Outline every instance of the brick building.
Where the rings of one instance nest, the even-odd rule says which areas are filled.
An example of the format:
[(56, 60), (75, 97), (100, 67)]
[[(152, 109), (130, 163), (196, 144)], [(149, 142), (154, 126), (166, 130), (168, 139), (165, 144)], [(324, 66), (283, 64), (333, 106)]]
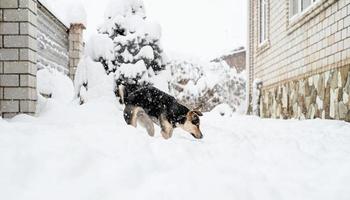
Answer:
[[(258, 102), (259, 108), (259, 115), (263, 117), (310, 119), (314, 118), (337, 119), (350, 121), (350, 0), (249, 0), (249, 46), (248, 60), (250, 105), (248, 110), (252, 113), (253, 102)], [(258, 101), (254, 101), (254, 88), (257, 81), (261, 83), (260, 95)]]
[(54, 68), (61, 72), (73, 77), (80, 57), (83, 49), (83, 43), (82, 32), (85, 27), (81, 24), (70, 24), (70, 28), (66, 26), (39, 1), (35, 0), (1, 0), (0, 3), (0, 117), (10, 118), (19, 113), (34, 114), (36, 110), (37, 93), (36, 88), (36, 71), (45, 67)]

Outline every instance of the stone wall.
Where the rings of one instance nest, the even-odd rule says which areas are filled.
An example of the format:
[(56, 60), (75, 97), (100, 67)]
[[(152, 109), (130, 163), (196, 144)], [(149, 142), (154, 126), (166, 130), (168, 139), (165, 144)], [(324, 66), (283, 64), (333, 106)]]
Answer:
[(37, 96), (36, 91), (36, 59), (37, 45), (36, 41), (37, 11), (37, 2), (34, 0), (1, 0), (0, 3), (0, 117), (11, 117), (19, 113), (33, 114), (35, 113)]
[(287, 82), (278, 86), (263, 90), (263, 95), (261, 98), (260, 112), (262, 113), (262, 117), (268, 117), (284, 119), (292, 118), (303, 119), (312, 119), (316, 118), (344, 120), (350, 122), (350, 65), (340, 68), (324, 72), (305, 78), (293, 81)]

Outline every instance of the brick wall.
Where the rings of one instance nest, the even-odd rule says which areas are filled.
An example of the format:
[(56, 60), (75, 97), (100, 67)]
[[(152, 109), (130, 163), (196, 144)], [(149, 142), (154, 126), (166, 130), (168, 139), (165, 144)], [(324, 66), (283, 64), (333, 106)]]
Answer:
[(79, 62), (83, 52), (84, 47), (83, 36), (83, 31), (85, 28), (83, 24), (72, 24), (69, 31), (69, 77), (73, 80), (74, 80), (74, 76)]
[[(250, 35), (250, 64), (253, 68), (250, 73), (254, 80), (260, 79), (263, 83), (263, 93), (273, 90), (284, 84), (288, 84), (294, 81), (300, 81), (318, 75), (322, 75), (326, 72), (331, 72), (343, 67), (347, 67), (350, 63), (350, 1), (346, 0), (321, 0), (308, 11), (299, 18), (295, 19), (289, 19), (289, 0), (269, 0), (269, 6), (268, 41), (264, 46), (259, 46), (258, 37), (259, 28), (258, 23), (258, 7), (256, 1), (250, 1), (251, 6)], [(272, 112), (268, 116), (275, 116)], [(262, 111), (270, 110), (262, 108)], [(266, 102), (266, 98), (261, 100)]]
[(36, 92), (36, 53), (37, 49), (36, 36), (36, 27), (37, 23), (36, 19), (37, 11), (37, 2), (33, 0), (1, 0), (0, 3), (0, 82), (0, 115), (3, 117), (11, 117), (19, 113), (35, 114), (35, 105), (37, 97)]
[(256, 6), (256, 2), (258, 1), (249, 0), (248, 3), (248, 43), (249, 43), (247, 51), (247, 67), (246, 67), (248, 75), (247, 87), (247, 108), (247, 114), (253, 114), (253, 98), (254, 76), (254, 68), (255, 42), (254, 44), (255, 38), (254, 40), (255, 35), (254, 30), (255, 32), (256, 19), (255, 12)]
[(34, 115), (36, 110), (37, 93), (36, 88), (36, 76), (37, 70), (46, 67), (54, 68), (67, 74), (73, 79), (75, 71), (83, 51), (83, 31), (85, 27), (81, 24), (73, 24), (69, 27), (65, 27), (52, 13), (36, 0), (0, 0), (0, 117), (10, 118), (20, 113)]

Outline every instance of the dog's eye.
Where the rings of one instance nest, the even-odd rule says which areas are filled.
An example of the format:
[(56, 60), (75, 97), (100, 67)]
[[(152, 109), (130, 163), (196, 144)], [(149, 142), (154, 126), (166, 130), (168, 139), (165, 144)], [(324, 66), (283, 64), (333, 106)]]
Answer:
[(199, 125), (200, 122), (198, 117), (196, 116), (195, 115), (192, 119), (192, 124), (197, 125)]

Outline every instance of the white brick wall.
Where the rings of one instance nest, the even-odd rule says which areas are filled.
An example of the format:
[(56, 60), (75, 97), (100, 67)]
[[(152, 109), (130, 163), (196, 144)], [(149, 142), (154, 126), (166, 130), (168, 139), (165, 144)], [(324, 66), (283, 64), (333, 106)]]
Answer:
[(4, 75), (0, 75), (0, 85), (5, 87), (12, 86), (19, 86), (19, 76), (17, 75), (6, 75), (2, 74)]
[(4, 62), (3, 65), (4, 69), (3, 73), (6, 74), (36, 74), (36, 65), (32, 63), (23, 61), (18, 62), (18, 61), (16, 62)]
[(15, 113), (19, 112), (19, 101), (8, 100), (6, 101), (2, 100), (1, 103), (1, 111), (5, 113), (7, 112), (8, 113)]
[(18, 49), (0, 49), (0, 60), (3, 61), (14, 61), (19, 59)]
[(6, 35), (7, 34), (19, 34), (19, 28), (18, 23), (12, 23), (0, 22), (0, 34)]
[(36, 0), (0, 0), (0, 76), (0, 116), (5, 117), (12, 117), (19, 113), (35, 114), (35, 104), (37, 99), (36, 90), (36, 53), (37, 49), (36, 32), (36, 10)]

